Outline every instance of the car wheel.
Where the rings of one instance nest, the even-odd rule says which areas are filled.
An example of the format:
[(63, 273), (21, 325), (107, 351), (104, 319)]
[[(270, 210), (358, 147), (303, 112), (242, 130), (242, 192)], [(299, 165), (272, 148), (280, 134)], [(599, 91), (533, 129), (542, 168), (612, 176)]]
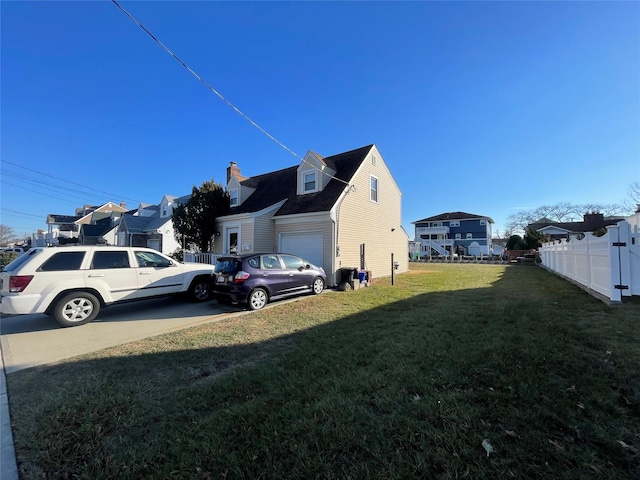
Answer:
[(248, 298), (248, 305), (250, 310), (258, 310), (264, 307), (268, 302), (268, 296), (265, 290), (260, 288), (253, 290), (250, 294)]
[(313, 286), (313, 293), (317, 295), (318, 294), (322, 293), (324, 289), (325, 283), (324, 285), (324, 281), (321, 277), (317, 277), (314, 279)]
[(100, 302), (93, 294), (86, 292), (73, 292), (61, 298), (56, 304), (53, 310), (53, 315), (55, 319), (61, 326), (66, 327), (82, 325), (90, 322), (96, 318), (100, 310)]
[(189, 290), (189, 294), (192, 300), (197, 302), (201, 302), (205, 301), (209, 299), (211, 295), (211, 284), (209, 280), (205, 278), (196, 278), (192, 283)]

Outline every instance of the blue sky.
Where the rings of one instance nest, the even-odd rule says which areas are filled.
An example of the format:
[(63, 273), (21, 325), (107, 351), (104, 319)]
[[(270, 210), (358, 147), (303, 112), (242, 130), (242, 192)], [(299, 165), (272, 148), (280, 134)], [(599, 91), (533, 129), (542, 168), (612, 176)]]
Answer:
[[(375, 142), (403, 193), (403, 226), (412, 238), (415, 220), (450, 211), (461, 211), (493, 217), (497, 231), (503, 231), (508, 216), (518, 211), (561, 202), (611, 204), (625, 201), (630, 184), (640, 181), (640, 2), (121, 2), (122, 6), (199, 75), (251, 119), (301, 157), (310, 149), (326, 157)], [(139, 202), (158, 203), (165, 194), (181, 196), (210, 178), (223, 183), (228, 162), (235, 161), (247, 177), (295, 165), (300, 161), (251, 125), (157, 45), (110, 0), (84, 2), (1, 2), (1, 222), (24, 234), (44, 228), (47, 213), (72, 214), (78, 205), (125, 201), (132, 209)]]

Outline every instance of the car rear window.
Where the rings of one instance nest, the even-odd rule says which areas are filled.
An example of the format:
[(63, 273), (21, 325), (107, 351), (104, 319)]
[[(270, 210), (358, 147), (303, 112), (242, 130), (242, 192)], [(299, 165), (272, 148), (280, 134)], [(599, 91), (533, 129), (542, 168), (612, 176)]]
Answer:
[(24, 264), (32, 259), (42, 251), (42, 249), (32, 249), (25, 254), (18, 257), (14, 260), (2, 268), (2, 271), (7, 272), (11, 272), (15, 270)]
[(241, 266), (240, 261), (236, 259), (228, 258), (220, 258), (216, 263), (214, 271), (215, 273), (226, 274), (235, 274), (240, 270)]
[(55, 254), (46, 261), (39, 269), (39, 271), (56, 271), (75, 270), (79, 270), (86, 252), (80, 251), (74, 252), (60, 252)]

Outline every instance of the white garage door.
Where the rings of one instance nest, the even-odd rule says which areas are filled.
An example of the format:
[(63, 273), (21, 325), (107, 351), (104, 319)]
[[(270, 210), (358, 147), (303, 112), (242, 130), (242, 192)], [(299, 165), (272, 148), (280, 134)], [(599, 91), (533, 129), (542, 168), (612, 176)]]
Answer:
[(323, 267), (323, 241), (321, 232), (300, 232), (298, 233), (285, 233), (281, 234), (280, 247), (280, 252), (288, 253), (299, 256), (317, 266)]

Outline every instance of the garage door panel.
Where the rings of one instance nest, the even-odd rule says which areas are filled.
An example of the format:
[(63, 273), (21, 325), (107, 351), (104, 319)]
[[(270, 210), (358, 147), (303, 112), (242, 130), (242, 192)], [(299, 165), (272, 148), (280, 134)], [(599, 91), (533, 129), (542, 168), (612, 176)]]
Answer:
[(323, 266), (323, 238), (321, 232), (298, 232), (294, 233), (285, 233), (281, 234), (280, 247), (280, 251), (284, 253), (289, 253), (300, 257), (318, 266)]

